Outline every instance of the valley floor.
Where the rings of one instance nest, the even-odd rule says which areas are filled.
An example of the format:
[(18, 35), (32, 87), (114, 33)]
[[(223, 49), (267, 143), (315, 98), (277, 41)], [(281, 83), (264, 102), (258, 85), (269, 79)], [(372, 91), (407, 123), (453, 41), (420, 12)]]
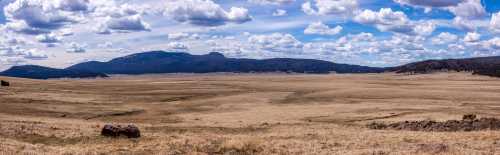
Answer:
[[(431, 119), (441, 121), (452, 119), (461, 119), (462, 115), (472, 113), (482, 117), (500, 117), (500, 79), (478, 76), (462, 73), (441, 73), (425, 75), (369, 74), (321, 75), (247, 74), (163, 75), (133, 76), (119, 76), (108, 79), (56, 80), (41, 81), (0, 77), (11, 82), (12, 87), (0, 89), (0, 150), (9, 154), (164, 154), (368, 154), (500, 154), (500, 131), (448, 132), (424, 132), (368, 129), (365, 125), (374, 122), (390, 122)], [(100, 137), (100, 130), (106, 123), (119, 124), (135, 124), (141, 129), (142, 137), (138, 139)]]

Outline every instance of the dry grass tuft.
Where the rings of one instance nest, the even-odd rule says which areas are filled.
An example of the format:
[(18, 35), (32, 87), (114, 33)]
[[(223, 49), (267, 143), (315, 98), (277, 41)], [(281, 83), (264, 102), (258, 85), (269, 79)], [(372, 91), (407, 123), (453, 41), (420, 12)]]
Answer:
[(223, 142), (220, 149), (224, 154), (237, 155), (251, 155), (256, 154), (263, 151), (264, 146), (261, 144), (263, 144), (263, 140), (256, 138), (251, 138), (247, 139), (233, 139)]

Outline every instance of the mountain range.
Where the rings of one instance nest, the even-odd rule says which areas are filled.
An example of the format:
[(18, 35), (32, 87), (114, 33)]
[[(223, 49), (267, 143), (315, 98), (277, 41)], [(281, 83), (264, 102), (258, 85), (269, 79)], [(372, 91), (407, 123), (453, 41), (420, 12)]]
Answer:
[(15, 66), (5, 71), (0, 72), (0, 76), (6, 76), (37, 79), (64, 78), (85, 78), (106, 77), (110, 74), (128, 74), (132, 75), (143, 74), (166, 73), (202, 73), (223, 72), (246, 73), (279, 72), (302, 73), (312, 73), (319, 74), (335, 72), (336, 73), (373, 73), (390, 72), (414, 74), (420, 74), (444, 71), (471, 72), (474, 74), (500, 77), (500, 56), (458, 59), (429, 60), (411, 63), (395, 67), (381, 68), (344, 64), (340, 64), (327, 61), (308, 59), (277, 58), (271, 59), (246, 59), (228, 58), (220, 53), (214, 52), (204, 55), (193, 55), (186, 53), (158, 51), (139, 53), (117, 58), (111, 60), (106, 62), (91, 61), (77, 64), (64, 69), (58, 69), (33, 65)]
[(396, 67), (387, 68), (386, 71), (399, 73), (420, 74), (436, 72), (443, 71), (470, 72), (474, 74), (481, 75), (500, 77), (500, 56), (495, 56), (491, 57), (480, 57), (476, 58), (454, 59), (433, 60), (429, 60), (418, 62), (412, 63)]
[(58, 69), (40, 66), (32, 65), (26, 65), (24, 66), (16, 66), (12, 67), (6, 71), (0, 72), (0, 76), (5, 76), (25, 78), (36, 79), (41, 79), (62, 78), (89, 78), (104, 77), (108, 77), (106, 74), (102, 73), (81, 70), (65, 69)]
[(318, 74), (336, 72), (337, 73), (379, 73), (384, 71), (384, 68), (369, 67), (356, 65), (340, 64), (327, 61), (308, 59), (297, 59), (285, 58), (265, 59), (261, 60), (255, 59), (246, 59), (228, 58), (220, 53), (214, 52), (204, 55), (192, 55), (187, 53), (183, 53), (159, 51), (150, 51), (152, 52), (139, 53), (113, 59), (107, 62), (91, 61), (77, 64), (64, 69), (57, 69), (39, 66), (30, 65), (24, 66), (16, 66), (0, 73), (0, 75), (6, 76), (37, 79), (60, 78), (77, 78), (100, 77), (107, 77), (107, 74), (141, 74), (164, 73), (201, 73), (224, 72), (246, 73), (263, 72), (282, 72), (305, 73), (316, 73)]

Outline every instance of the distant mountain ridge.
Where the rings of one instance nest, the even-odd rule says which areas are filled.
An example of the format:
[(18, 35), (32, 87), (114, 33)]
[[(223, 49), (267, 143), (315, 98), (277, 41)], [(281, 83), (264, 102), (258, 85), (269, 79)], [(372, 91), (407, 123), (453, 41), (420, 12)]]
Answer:
[(227, 58), (222, 54), (214, 52), (204, 55), (193, 55), (186, 53), (181, 53), (157, 51), (140, 53), (118, 58), (112, 60), (107, 62), (98, 62), (94, 61), (77, 64), (66, 69), (88, 70), (95, 72), (100, 72), (108, 74), (129, 74), (164, 73), (200, 73), (223, 72), (240, 72), (244, 73), (253, 72), (285, 72), (308, 73), (328, 73), (332, 72), (343, 73), (365, 73), (380, 72), (384, 69), (354, 65), (338, 64), (327, 61), (308, 59), (302, 59), (280, 58), (259, 60), (253, 59), (245, 59)]
[(249, 59), (227, 58), (220, 53), (213, 52), (205, 55), (193, 55), (186, 53), (169, 52), (159, 51), (151, 51), (142, 53), (132, 54), (127, 56), (116, 58), (106, 62), (91, 61), (77, 64), (64, 69), (58, 69), (33, 65), (19, 66), (15, 66), (3, 72), (0, 72), (0, 76), (6, 76), (37, 79), (64, 78), (84, 78), (107, 77), (107, 74), (143, 74), (166, 73), (201, 73), (224, 72), (246, 73), (261, 72), (282, 72), (305, 73), (314, 73), (318, 74), (334, 72), (339, 73), (369, 73), (392, 72), (400, 73), (421, 74), (443, 71), (473, 72), (474, 74), (500, 77), (500, 56), (458, 59), (429, 60), (411, 63), (395, 67), (385, 68), (369, 67), (356, 65), (340, 64), (321, 60), (305, 59), (280, 58), (257, 60), (259, 59)]
[(40, 66), (32, 65), (26, 65), (24, 66), (15, 66), (5, 71), (1, 72), (0, 71), (0, 76), (6, 76), (23, 78), (38, 79), (64, 78), (89, 78), (104, 77), (108, 77), (107, 75), (103, 73), (99, 73), (88, 71), (80, 70), (58, 69)]
[(500, 77), (500, 56), (495, 56), (491, 57), (480, 57), (476, 58), (454, 59), (431, 60), (416, 62), (396, 67), (389, 68), (386, 70), (398, 73), (416, 73), (418, 74), (435, 72), (442, 71), (472, 72), (474, 74), (492, 76)]
[(38, 79), (59, 78), (80, 78), (107, 77), (107, 74), (142, 74), (165, 73), (200, 73), (223, 72), (249, 73), (254, 72), (283, 72), (306, 73), (328, 73), (332, 72), (341, 73), (376, 73), (383, 72), (384, 68), (369, 67), (356, 65), (340, 64), (322, 60), (306, 59), (279, 58), (258, 60), (256, 59), (247, 59), (227, 58), (220, 53), (214, 52), (204, 55), (192, 55), (187, 53), (183, 53), (159, 51), (152, 51), (150, 52), (139, 53), (113, 59), (107, 62), (91, 61), (77, 64), (64, 69), (57, 69), (39, 66), (30, 65), (26, 66), (16, 66), (0, 73), (0, 75), (7, 76)]

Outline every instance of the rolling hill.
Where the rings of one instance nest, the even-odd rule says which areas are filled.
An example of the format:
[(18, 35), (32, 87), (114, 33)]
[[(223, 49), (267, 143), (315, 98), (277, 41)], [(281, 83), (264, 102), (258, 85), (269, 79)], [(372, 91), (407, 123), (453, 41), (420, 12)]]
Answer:
[(139, 53), (117, 58), (107, 62), (90, 61), (74, 65), (64, 69), (57, 69), (33, 65), (21, 66), (16, 66), (0, 73), (0, 75), (6, 76), (28, 78), (38, 79), (61, 78), (79, 78), (102, 77), (107, 77), (107, 74), (143, 74), (166, 73), (201, 73), (224, 72), (246, 73), (259, 72), (282, 72), (305, 73), (328, 73), (332, 72), (341, 73), (374, 73), (383, 72), (384, 68), (378, 68), (344, 64), (339, 64), (327, 61), (308, 59), (301, 59), (281, 58), (257, 60), (258, 59), (245, 59), (227, 58), (220, 53), (214, 52), (204, 55), (193, 55), (186, 53), (182, 53), (158, 51)]
[(432, 60), (423, 61), (419, 62), (412, 63), (396, 67), (389, 68), (386, 70), (398, 73), (411, 73), (409, 74), (418, 73), (416, 74), (423, 73), (429, 73), (443, 71), (471, 72), (475, 74), (500, 77), (500, 56), (496, 56), (492, 57), (480, 57), (476, 58), (456, 59)]
[(227, 58), (222, 54), (214, 52), (204, 55), (193, 55), (186, 53), (179, 53), (159, 51), (140, 53), (118, 58), (112, 60), (107, 62), (100, 62), (94, 61), (77, 64), (66, 69), (85, 70), (110, 74), (138, 74), (161, 73), (200, 73), (223, 72), (238, 72), (242, 73), (257, 72), (284, 72), (307, 73), (328, 73), (332, 72), (343, 73), (371, 73), (382, 72), (383, 68), (377, 68), (354, 65), (340, 64), (327, 61), (307, 59), (300, 59), (280, 58), (259, 60), (253, 59), (245, 59)]
[(327, 61), (308, 59), (277, 58), (271, 59), (248, 59), (228, 58), (219, 53), (214, 52), (204, 55), (192, 55), (187, 53), (158, 51), (139, 53), (117, 58), (111, 60), (106, 62), (91, 61), (77, 64), (64, 69), (58, 69), (32, 65), (20, 66), (16, 66), (0, 73), (0, 75), (6, 76), (39, 79), (62, 78), (84, 78), (107, 77), (107, 74), (129, 74), (133, 75), (140, 74), (169, 73), (202, 73), (223, 72), (246, 73), (275, 72), (306, 73), (320, 74), (333, 72), (338, 73), (371, 73), (390, 72), (416, 74), (421, 74), (444, 71), (472, 72), (475, 74), (500, 77), (500, 56), (459, 59), (430, 60), (406, 64), (401, 66), (386, 68), (381, 68), (344, 64), (340, 64)]
[(23, 66), (15, 66), (5, 71), (1, 72), (0, 71), (0, 76), (4, 76), (24, 78), (37, 79), (63, 78), (89, 78), (104, 77), (108, 77), (107, 75), (103, 73), (99, 73), (88, 71), (78, 70), (62, 69), (58, 69), (40, 66), (32, 65), (27, 65)]

